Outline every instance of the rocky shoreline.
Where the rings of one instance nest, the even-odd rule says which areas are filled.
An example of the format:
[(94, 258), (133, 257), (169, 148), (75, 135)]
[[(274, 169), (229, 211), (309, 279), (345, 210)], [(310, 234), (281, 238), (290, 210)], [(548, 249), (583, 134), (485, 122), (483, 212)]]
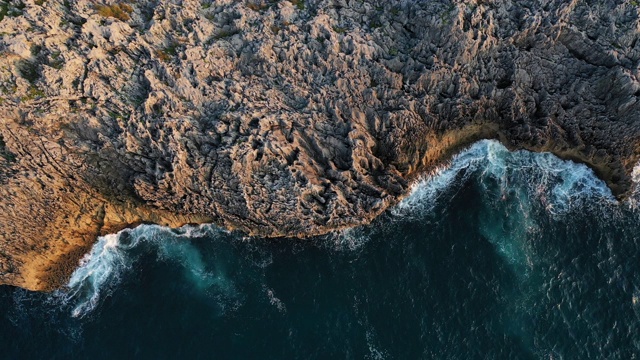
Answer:
[(98, 236), (146, 222), (172, 226), (208, 222), (260, 236), (310, 236), (369, 222), (405, 195), (411, 182), (477, 140), (494, 137), (511, 149), (545, 151), (589, 165), (621, 200), (632, 191), (631, 173), (640, 155), (639, 5), (632, 1), (488, 0), (460, 1), (278, 0), (136, 0), (131, 2), (44, 0), (1, 0), (0, 11), (0, 282), (33, 290), (50, 290), (62, 285)]

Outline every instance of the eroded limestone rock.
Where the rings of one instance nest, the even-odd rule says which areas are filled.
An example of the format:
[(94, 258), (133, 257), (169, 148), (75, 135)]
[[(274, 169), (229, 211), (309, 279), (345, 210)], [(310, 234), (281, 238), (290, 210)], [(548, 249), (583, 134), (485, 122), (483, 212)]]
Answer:
[(638, 6), (627, 1), (499, 0), (450, 1), (327, 0), (287, 1), (137, 0), (133, 3), (51, 0), (11, 0), (0, 24), (0, 136), (0, 282), (43, 291), (60, 285), (99, 235), (146, 221), (173, 226), (191, 222), (208, 222), (262, 236), (307, 236), (368, 222), (402, 197), (411, 181), (471, 142), (484, 138), (498, 138), (508, 147), (544, 151), (589, 164), (621, 198), (631, 190), (630, 172), (638, 159), (640, 130), (639, 33)]

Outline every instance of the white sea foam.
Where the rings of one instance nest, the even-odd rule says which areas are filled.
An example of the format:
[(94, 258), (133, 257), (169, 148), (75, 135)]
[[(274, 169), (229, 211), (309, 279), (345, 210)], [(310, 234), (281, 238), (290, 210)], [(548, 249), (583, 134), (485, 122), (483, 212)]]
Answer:
[(631, 176), (633, 184), (633, 187), (631, 195), (628, 200), (629, 207), (635, 210), (640, 209), (640, 161), (633, 168)]
[(470, 176), (473, 171), (477, 170), (479, 163), (483, 162), (487, 157), (488, 142), (481, 141), (455, 156), (449, 164), (437, 169), (430, 175), (415, 183), (412, 187), (409, 195), (405, 198), (395, 207), (391, 210), (391, 214), (395, 216), (405, 217), (423, 213), (432, 210), (438, 199), (442, 194), (454, 184), (465, 180)]
[[(595, 202), (599, 205), (616, 203), (610, 191), (585, 165), (562, 160), (550, 154), (536, 154), (525, 151), (510, 152), (497, 141), (484, 140), (476, 143), (453, 158), (449, 164), (440, 168), (414, 185), (409, 195), (390, 211), (392, 217), (403, 219), (421, 217), (433, 211), (443, 194), (450, 194), (473, 177), (487, 190), (487, 194), (495, 194), (495, 198), (488, 201), (506, 201), (516, 196), (516, 210), (509, 220), (515, 230), (506, 235), (503, 228), (488, 228), (481, 229), (485, 235), (511, 263), (521, 266), (528, 264), (527, 234), (537, 229), (535, 222), (529, 217), (532, 207), (532, 199), (539, 201), (551, 216), (560, 216), (576, 207)], [(93, 310), (101, 298), (113, 288), (136, 261), (134, 249), (142, 244), (153, 247), (159, 259), (177, 262), (184, 268), (186, 277), (196, 286), (203, 289), (215, 286), (228, 292), (233, 292), (233, 285), (222, 268), (216, 268), (215, 273), (211, 272), (198, 249), (188, 240), (221, 231), (212, 226), (189, 226), (174, 230), (157, 226), (144, 225), (117, 234), (101, 237), (91, 251), (81, 260), (79, 268), (74, 272), (65, 290), (57, 295), (73, 307), (72, 315), (81, 317)], [(351, 251), (359, 249), (367, 242), (371, 234), (367, 228), (360, 227), (339, 232), (328, 238), (332, 249)], [(634, 181), (640, 181), (640, 167), (634, 173)]]
[(344, 251), (354, 251), (359, 249), (368, 242), (370, 235), (363, 226), (361, 226), (334, 232), (328, 236), (330, 246), (333, 250)]
[[(597, 178), (591, 169), (584, 165), (560, 159), (549, 153), (534, 153), (526, 151), (511, 152), (498, 142), (493, 140), (483, 140), (476, 143), (453, 158), (449, 165), (441, 168), (416, 183), (412, 188), (410, 194), (391, 210), (392, 214), (398, 216), (414, 216), (432, 210), (440, 196), (455, 185), (462, 184), (473, 175), (479, 175), (479, 180), (482, 184), (488, 181), (497, 182), (502, 190), (503, 194), (507, 194), (515, 186), (525, 186), (529, 197), (539, 197), (546, 205), (547, 210), (553, 214), (562, 214), (587, 200), (595, 198), (602, 202), (616, 203), (610, 191), (603, 181)], [(640, 168), (637, 173), (640, 179)]]
[[(105, 285), (114, 280), (118, 279), (122, 271), (130, 267), (130, 262), (125, 253), (127, 247), (121, 247), (119, 243), (120, 234), (110, 234), (99, 239), (90, 252), (81, 259), (79, 266), (72, 275), (67, 286), (68, 291), (64, 293), (65, 299), (73, 299), (77, 305), (73, 308), (72, 313), (74, 317), (79, 316), (93, 309), (97, 304), (98, 300)], [(136, 238), (129, 248), (137, 245), (140, 239)]]
[(278, 311), (282, 313), (286, 313), (286, 307), (284, 303), (275, 295), (274, 290), (265, 286), (263, 286), (263, 288), (268, 298), (271, 305), (275, 306), (278, 310)]
[[(450, 198), (453, 192), (472, 177), (484, 191), (478, 206), (493, 206), (502, 210), (497, 212), (485, 211), (480, 213), (479, 226), (482, 234), (510, 264), (517, 268), (519, 274), (526, 274), (531, 266), (530, 252), (530, 238), (540, 229), (533, 214), (534, 208), (541, 207), (552, 217), (562, 216), (587, 206), (604, 207), (611, 209), (617, 204), (608, 187), (586, 165), (562, 160), (550, 153), (534, 153), (526, 151), (511, 152), (498, 142), (491, 140), (484, 140), (476, 143), (453, 158), (449, 165), (440, 169), (416, 183), (409, 194), (398, 206), (391, 210), (391, 214), (403, 219), (410, 218), (421, 218), (433, 212), (443, 194), (449, 194), (446, 200)], [(640, 180), (640, 167), (636, 173)]]
[(81, 317), (89, 313), (96, 307), (100, 300), (118, 284), (121, 278), (134, 264), (138, 256), (133, 250), (143, 244), (154, 248), (159, 259), (178, 263), (184, 268), (186, 277), (190, 280), (193, 285), (204, 289), (215, 285), (222, 289), (228, 290), (232, 289), (232, 284), (221, 269), (216, 269), (215, 274), (208, 272), (200, 253), (189, 240), (207, 234), (212, 235), (211, 226), (185, 227), (175, 230), (153, 225), (143, 225), (133, 229), (124, 230), (119, 233), (100, 237), (90, 252), (83, 257), (64, 290), (57, 292), (54, 296), (72, 307), (72, 316)]

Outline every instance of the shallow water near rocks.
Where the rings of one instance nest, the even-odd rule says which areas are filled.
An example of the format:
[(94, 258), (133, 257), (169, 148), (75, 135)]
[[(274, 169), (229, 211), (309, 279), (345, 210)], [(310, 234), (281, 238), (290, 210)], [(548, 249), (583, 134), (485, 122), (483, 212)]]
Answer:
[(48, 295), (0, 286), (0, 352), (4, 358), (279, 358), (422, 358), (455, 359), (491, 358), (550, 359), (633, 359), (640, 350), (640, 216), (630, 202), (616, 203), (605, 185), (585, 166), (560, 160), (548, 154), (509, 152), (496, 142), (481, 141), (462, 153), (449, 165), (415, 186), (411, 195), (373, 224), (309, 240), (286, 239), (272, 240), (248, 238), (210, 226), (189, 227), (173, 230), (155, 226), (144, 226), (101, 238), (73, 275), (66, 289)]

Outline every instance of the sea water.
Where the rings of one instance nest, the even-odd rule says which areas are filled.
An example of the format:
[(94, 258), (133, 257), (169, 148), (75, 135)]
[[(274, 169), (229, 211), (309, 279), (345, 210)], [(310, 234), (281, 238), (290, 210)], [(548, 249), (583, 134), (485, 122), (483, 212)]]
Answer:
[(561, 160), (549, 154), (536, 154), (524, 151), (510, 152), (495, 141), (480, 141), (456, 157), (450, 164), (415, 184), (409, 196), (370, 225), (311, 239), (261, 239), (230, 233), (210, 225), (185, 227), (177, 230), (147, 225), (100, 238), (90, 253), (83, 258), (66, 287), (48, 295), (5, 286), (0, 287), (0, 357), (9, 359), (30, 358), (57, 359), (81, 358), (102, 359), (200, 359), (298, 358), (303, 359), (634, 359), (640, 355), (640, 216), (636, 209), (638, 195), (619, 204), (607, 188), (586, 166)]

